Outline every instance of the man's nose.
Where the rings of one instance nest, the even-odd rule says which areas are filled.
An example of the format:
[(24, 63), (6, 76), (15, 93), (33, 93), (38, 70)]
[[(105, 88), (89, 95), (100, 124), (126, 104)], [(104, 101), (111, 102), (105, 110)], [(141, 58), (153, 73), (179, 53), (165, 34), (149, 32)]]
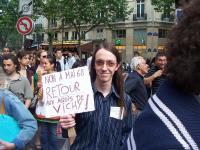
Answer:
[(103, 70), (107, 70), (107, 64), (105, 62), (103, 65)]

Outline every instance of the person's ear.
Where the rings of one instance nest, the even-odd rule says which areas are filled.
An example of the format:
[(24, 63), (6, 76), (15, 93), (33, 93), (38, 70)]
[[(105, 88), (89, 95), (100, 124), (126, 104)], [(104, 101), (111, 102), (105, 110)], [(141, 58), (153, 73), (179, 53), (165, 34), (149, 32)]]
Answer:
[(117, 71), (121, 65), (119, 64), (118, 63), (115, 69), (115, 71)]

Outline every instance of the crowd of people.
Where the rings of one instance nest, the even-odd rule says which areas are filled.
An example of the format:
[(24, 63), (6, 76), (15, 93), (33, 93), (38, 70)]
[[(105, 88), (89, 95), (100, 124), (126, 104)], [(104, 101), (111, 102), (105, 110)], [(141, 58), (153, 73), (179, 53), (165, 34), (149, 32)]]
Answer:
[[(69, 51), (65, 57), (61, 49), (55, 49), (53, 55), (42, 49), (36, 53), (32, 53), (25, 51), (20, 51), (16, 54), (12, 54), (9, 48), (4, 48), (0, 58), (1, 63), (0, 72), (0, 106), (4, 103), (7, 114), (12, 117), (17, 121), (20, 128), (20, 132), (13, 141), (7, 142), (0, 139), (0, 150), (22, 149), (31, 150), (39, 149), (44, 150), (59, 150), (56, 132), (57, 126), (59, 123), (64, 131), (74, 127), (77, 135), (74, 141), (70, 147), (71, 150), (165, 150), (169, 149), (200, 150), (200, 142), (200, 70), (198, 67), (200, 63), (200, 14), (199, 10), (200, 6), (200, 1), (194, 0), (183, 9), (184, 17), (173, 28), (169, 35), (169, 39), (166, 46), (165, 51), (161, 51), (156, 54), (154, 61), (150, 67), (143, 56), (136, 55), (131, 59), (129, 72), (123, 73), (123, 64), (119, 52), (112, 43), (104, 42), (100, 44), (88, 59), (87, 64), (80, 60), (80, 59)], [(67, 115), (54, 118), (49, 118), (36, 114), (37, 106), (43, 103), (42, 80), (43, 75), (75, 68), (79, 67), (88, 65), (94, 97), (95, 111)]]

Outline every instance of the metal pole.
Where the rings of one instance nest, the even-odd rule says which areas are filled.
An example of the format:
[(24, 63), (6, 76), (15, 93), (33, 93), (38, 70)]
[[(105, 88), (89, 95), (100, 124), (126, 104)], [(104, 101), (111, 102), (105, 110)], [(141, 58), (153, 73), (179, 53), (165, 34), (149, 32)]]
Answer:
[(25, 35), (23, 35), (23, 36), (22, 48), (20, 49), (24, 50), (25, 39)]

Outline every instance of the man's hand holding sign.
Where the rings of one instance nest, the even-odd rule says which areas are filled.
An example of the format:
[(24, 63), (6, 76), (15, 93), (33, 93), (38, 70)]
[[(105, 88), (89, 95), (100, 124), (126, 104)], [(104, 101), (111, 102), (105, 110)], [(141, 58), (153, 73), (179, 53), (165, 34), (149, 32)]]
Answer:
[(42, 76), (43, 94), (43, 105), (38, 107), (36, 110), (36, 114), (39, 115), (44, 116), (47, 118), (61, 117), (60, 121), (62, 125), (62, 117), (63, 116), (68, 116), (69, 122), (68, 124), (64, 124), (63, 126), (67, 127), (68, 128), (74, 127), (75, 123), (74, 119), (75, 115), (71, 115), (73, 114), (91, 111), (95, 110), (94, 105), (94, 101), (89, 72), (87, 67), (79, 67), (79, 68), (67, 70), (60, 72), (49, 74)]

